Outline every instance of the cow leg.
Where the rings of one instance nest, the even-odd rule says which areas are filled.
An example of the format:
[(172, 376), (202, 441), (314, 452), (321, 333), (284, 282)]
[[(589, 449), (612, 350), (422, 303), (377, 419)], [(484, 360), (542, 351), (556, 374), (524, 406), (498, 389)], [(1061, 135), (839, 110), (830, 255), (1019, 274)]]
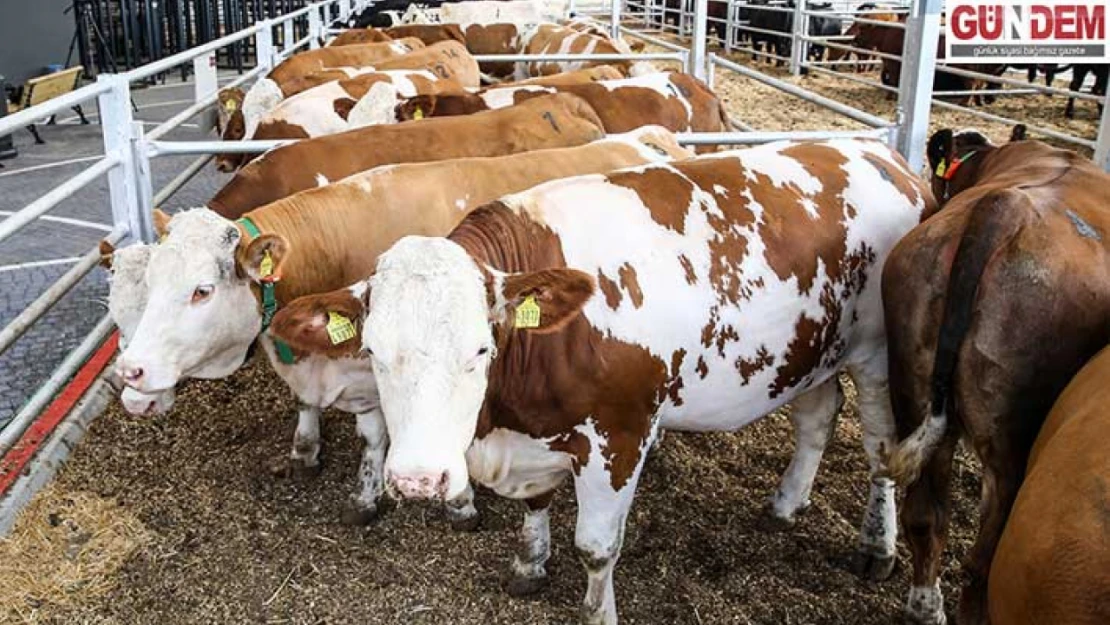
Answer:
[[(586, 596), (582, 607), (581, 622), (586, 625), (614, 625), (618, 622), (613, 585), (613, 571), (620, 554), (626, 519), (631, 506), (645, 454), (641, 453), (629, 477), (615, 489), (613, 482), (615, 476), (598, 454), (594, 455), (575, 478), (575, 486), (578, 509), (575, 536), (575, 545), (588, 576)], [(651, 440), (639, 448), (645, 450), (650, 448)], [(604, 448), (606, 441), (597, 441), (597, 445)], [(656, 434), (654, 427), (650, 439)]]
[(1000, 446), (994, 445), (992, 456), (987, 456), (982, 453), (987, 446), (983, 445), (980, 451), (980, 457), (983, 461), (979, 532), (966, 561), (965, 569), (968, 575), (968, 581), (961, 593), (958, 622), (962, 625), (983, 625), (989, 623), (987, 607), (987, 585), (992, 560), (1024, 475), (1027, 454), (1015, 453), (1000, 453)]
[(886, 351), (882, 348), (872, 360), (862, 365), (850, 367), (850, 371), (857, 388), (857, 402), (863, 433), (863, 445), (870, 464), (870, 489), (868, 503), (861, 526), (860, 539), (855, 562), (856, 573), (863, 578), (878, 581), (887, 579), (893, 571), (896, 561), (896, 547), (897, 529), (895, 484), (891, 478), (880, 475), (883, 467), (882, 456), (884, 450), (892, 448), (897, 440), (888, 384)]
[(795, 432), (796, 446), (793, 458), (782, 478), (779, 488), (771, 500), (771, 514), (778, 527), (793, 525), (796, 513), (810, 505), (809, 498), (815, 476), (826, 446), (835, 427), (837, 414), (842, 398), (837, 380), (834, 376), (793, 401), (790, 416)]
[(359, 491), (352, 495), (349, 507), (344, 510), (342, 517), (343, 522), (350, 525), (367, 525), (379, 514), (378, 501), (383, 491), (383, 471), (388, 442), (388, 437), (381, 409), (376, 408), (356, 416), (356, 428), (364, 440), (364, 446), (359, 471)]
[(480, 517), (474, 503), (474, 492), (469, 483), (463, 493), (454, 499), (445, 502), (445, 508), (447, 516), (453, 530), (467, 532), (474, 531), (479, 527)]
[(546, 585), (547, 577), (545, 565), (550, 556), (549, 506), (554, 493), (554, 491), (541, 496), (524, 500), (528, 508), (521, 530), (519, 547), (512, 564), (512, 575), (507, 588), (508, 594), (518, 597), (530, 595), (539, 591)]
[(298, 421), (294, 436), (292, 449), (290, 455), (290, 471), (294, 474), (311, 474), (318, 473), (320, 469), (319, 454), (321, 447), (319, 421), (321, 411), (319, 407), (300, 402), (298, 406)]
[(946, 621), (939, 577), (943, 553), (946, 545), (950, 515), (950, 484), (952, 459), (958, 438), (950, 433), (942, 441), (922, 470), (917, 480), (908, 485), (901, 515), (902, 525), (913, 559), (912, 587), (908, 595), (905, 612), (910, 622), (922, 625), (944, 625)]

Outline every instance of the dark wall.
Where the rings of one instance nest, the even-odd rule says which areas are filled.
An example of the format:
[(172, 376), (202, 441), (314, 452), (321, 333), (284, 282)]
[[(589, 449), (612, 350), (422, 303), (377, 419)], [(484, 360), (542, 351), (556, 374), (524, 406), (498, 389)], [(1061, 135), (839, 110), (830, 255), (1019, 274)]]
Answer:
[(0, 0), (0, 74), (4, 75), (10, 84), (19, 84), (28, 78), (42, 73), (46, 65), (64, 63), (69, 44), (74, 31), (74, 20), (72, 14), (63, 14), (63, 10), (71, 4), (70, 0)]

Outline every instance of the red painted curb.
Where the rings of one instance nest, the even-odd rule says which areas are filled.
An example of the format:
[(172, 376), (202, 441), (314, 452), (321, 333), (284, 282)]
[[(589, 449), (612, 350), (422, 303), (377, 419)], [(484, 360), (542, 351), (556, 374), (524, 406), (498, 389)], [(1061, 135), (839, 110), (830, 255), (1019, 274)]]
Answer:
[(20, 439), (0, 460), (0, 497), (4, 496), (15, 482), (42, 445), (86, 392), (111, 360), (118, 347), (118, 331), (113, 331), (106, 341), (97, 349), (55, 399), (36, 419)]

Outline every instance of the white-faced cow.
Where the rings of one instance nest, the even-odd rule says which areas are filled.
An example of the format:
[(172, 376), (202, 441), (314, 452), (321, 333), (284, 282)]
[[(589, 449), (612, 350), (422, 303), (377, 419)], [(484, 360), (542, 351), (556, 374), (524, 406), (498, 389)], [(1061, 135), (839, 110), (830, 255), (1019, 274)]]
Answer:
[[(529, 505), (510, 590), (532, 590), (542, 581), (549, 552), (547, 507), (554, 489), (570, 475), (579, 501), (575, 543), (589, 576), (583, 612), (585, 623), (617, 622), (612, 576), (641, 467), (660, 430), (735, 430), (792, 401), (798, 448), (771, 505), (774, 516), (789, 521), (808, 503), (813, 480), (841, 402), (836, 373), (846, 369), (855, 379), (872, 479), (858, 547), (864, 572), (881, 578), (894, 567), (896, 531), (893, 482), (879, 474), (880, 449), (895, 439), (889, 401), (880, 269), (894, 243), (936, 206), (931, 193), (897, 154), (877, 141), (843, 141), (783, 143), (600, 175), (555, 181), (474, 210), (447, 238), (407, 236), (380, 257), (375, 274), (350, 289), (292, 305), (326, 315), (340, 300), (346, 313), (367, 307), (361, 340), (375, 373), (391, 445), (385, 468), (390, 487), (404, 497), (451, 499), (468, 488), (468, 478)], [(326, 350), (329, 340), (306, 316), (299, 334), (302, 344)]]
[[(360, 487), (344, 517), (350, 522), (366, 522), (375, 515), (382, 488), (382, 466), (387, 442), (368, 360), (357, 353), (313, 355), (264, 333), (275, 310), (298, 296), (330, 290), (348, 284), (372, 271), (378, 254), (406, 234), (446, 235), (472, 207), (550, 179), (690, 156), (664, 128), (649, 128), (572, 149), (541, 150), (517, 155), (383, 167), (322, 188), (307, 191), (253, 211), (234, 222), (205, 209), (186, 210), (169, 221), (167, 237), (149, 251), (140, 290), (112, 288), (110, 310), (142, 310), (140, 319), (116, 317), (117, 324), (134, 327), (133, 337), (118, 361), (118, 372), (131, 391), (152, 398), (168, 393), (185, 377), (220, 378), (238, 370), (256, 339), (263, 347), (276, 372), (291, 387), (301, 404), (291, 458), (294, 470), (318, 468), (320, 410), (331, 407), (357, 415), (357, 426), (366, 443), (360, 473)], [(454, 523), (466, 525), (477, 519), (468, 490), (451, 500), (448, 509)], [(140, 413), (160, 408), (141, 404)]]

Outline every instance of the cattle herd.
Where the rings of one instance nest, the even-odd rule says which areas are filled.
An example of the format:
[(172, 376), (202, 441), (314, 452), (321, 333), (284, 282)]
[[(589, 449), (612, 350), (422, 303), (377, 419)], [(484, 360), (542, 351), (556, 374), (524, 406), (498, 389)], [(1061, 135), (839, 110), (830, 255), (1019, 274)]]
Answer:
[(890, 576), (896, 561), (898, 485), (907, 487), (900, 520), (914, 563), (905, 614), (917, 623), (946, 623), (939, 578), (949, 519), (950, 466), (957, 441), (966, 439), (983, 464), (982, 519), (959, 606), (959, 623), (1106, 623), (1107, 509), (1105, 430), (1110, 353), (1081, 369), (1110, 339), (1109, 178), (1086, 158), (1024, 137), (1023, 126), (1002, 146), (973, 131), (938, 131), (928, 143), (929, 179), (923, 179), (885, 144), (872, 140), (789, 141), (730, 151), (688, 152), (673, 133), (728, 130), (723, 104), (706, 85), (689, 75), (632, 62), (476, 62), (474, 54), (630, 51), (589, 20), (498, 22), (473, 10), (464, 21), (349, 30), (324, 47), (285, 59), (248, 90), (219, 94), (221, 137), (303, 139), (263, 154), (221, 158), (218, 166), (234, 175), (206, 206), (154, 215), (159, 242), (101, 249), (111, 273), (110, 312), (122, 335), (117, 370), (127, 411), (144, 416), (171, 410), (175, 386), (186, 379), (230, 377), (259, 346), (300, 403), (288, 470), (312, 473), (320, 467), (320, 412), (329, 407), (353, 414), (365, 447), (344, 522), (364, 525), (377, 516), (382, 496), (439, 501), (456, 530), (476, 527), (472, 482), (527, 505), (508, 590), (522, 596), (543, 587), (550, 550), (548, 507), (556, 487), (570, 479), (578, 505), (574, 543), (589, 578), (581, 612), (583, 623), (617, 623), (613, 576), (641, 469), (664, 430), (731, 431), (789, 403), (798, 444), (767, 513), (787, 525), (807, 507), (816, 473), (842, 403), (841, 372), (854, 382), (870, 476), (857, 547), (857, 573), (875, 581)]

